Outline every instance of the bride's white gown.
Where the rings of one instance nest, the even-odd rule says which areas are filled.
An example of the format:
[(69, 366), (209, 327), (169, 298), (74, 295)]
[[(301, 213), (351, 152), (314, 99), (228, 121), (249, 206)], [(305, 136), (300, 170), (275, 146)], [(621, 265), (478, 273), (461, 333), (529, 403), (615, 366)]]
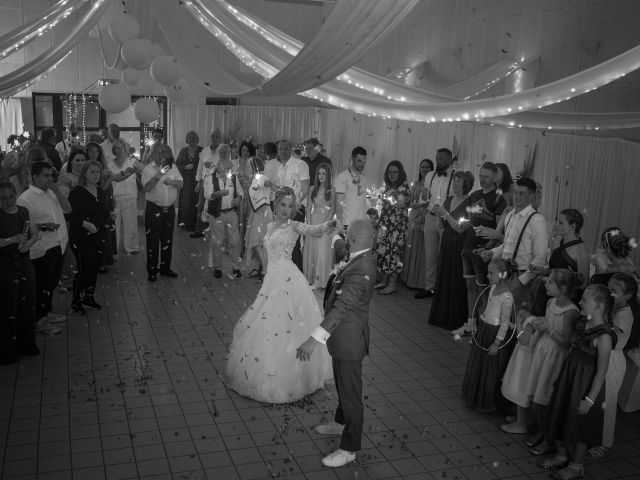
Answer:
[(305, 233), (319, 235), (326, 225), (312, 225), (291, 221), (280, 226), (273, 222), (268, 225), (264, 243), (268, 261), (267, 272), (257, 298), (235, 325), (226, 371), (229, 386), (242, 395), (266, 403), (287, 403), (296, 401), (324, 386), (325, 381), (332, 378), (331, 360), (325, 345), (318, 345), (311, 357), (311, 361), (303, 362), (296, 359), (296, 350), (322, 321), (322, 315), (318, 302), (305, 277), (291, 260), (291, 253), (300, 234)]

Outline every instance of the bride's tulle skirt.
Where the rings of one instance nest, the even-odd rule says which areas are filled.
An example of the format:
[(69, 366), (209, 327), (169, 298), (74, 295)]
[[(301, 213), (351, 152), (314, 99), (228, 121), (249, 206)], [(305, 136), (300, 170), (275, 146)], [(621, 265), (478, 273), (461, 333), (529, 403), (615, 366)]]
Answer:
[(303, 362), (296, 359), (296, 350), (322, 321), (320, 306), (305, 277), (290, 260), (279, 259), (269, 262), (268, 270), (257, 298), (236, 324), (226, 370), (227, 379), (229, 387), (241, 394), (261, 402), (272, 403), (288, 403), (296, 401), (324, 387), (325, 382), (332, 378), (331, 359), (325, 345), (317, 345), (309, 361)]

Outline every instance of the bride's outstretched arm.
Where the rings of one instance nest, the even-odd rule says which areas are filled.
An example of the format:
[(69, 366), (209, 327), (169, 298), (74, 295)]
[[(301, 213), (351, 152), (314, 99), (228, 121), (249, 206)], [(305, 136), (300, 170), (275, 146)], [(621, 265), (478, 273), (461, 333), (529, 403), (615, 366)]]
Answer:
[(325, 234), (328, 234), (334, 231), (336, 226), (336, 222), (332, 219), (331, 221), (315, 225), (312, 225), (304, 223), (298, 223), (298, 231), (304, 235), (308, 235), (316, 237), (320, 237)]

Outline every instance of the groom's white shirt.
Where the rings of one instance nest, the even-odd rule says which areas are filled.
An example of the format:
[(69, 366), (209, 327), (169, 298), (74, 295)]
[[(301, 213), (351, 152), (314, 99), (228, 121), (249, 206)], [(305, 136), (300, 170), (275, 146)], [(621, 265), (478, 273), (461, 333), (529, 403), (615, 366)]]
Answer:
[[(314, 329), (311, 335), (315, 340), (322, 344), (326, 344), (326, 343), (330, 336), (330, 333), (320, 326), (319, 326)], [(364, 249), (359, 251), (351, 253), (347, 265), (354, 259), (358, 256), (370, 250), (371, 249)]]

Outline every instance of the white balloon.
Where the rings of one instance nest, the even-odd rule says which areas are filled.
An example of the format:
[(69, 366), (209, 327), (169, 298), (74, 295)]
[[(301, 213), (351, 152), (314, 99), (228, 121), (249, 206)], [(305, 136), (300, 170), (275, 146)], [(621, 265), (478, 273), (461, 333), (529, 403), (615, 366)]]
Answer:
[(140, 80), (140, 72), (136, 68), (128, 67), (122, 71), (121, 77), (123, 81), (126, 85), (131, 87), (137, 85)]
[(117, 15), (109, 21), (108, 30), (111, 37), (115, 42), (122, 45), (126, 41), (139, 35), (141, 30), (138, 21), (133, 15), (122, 13)]
[(162, 47), (156, 44), (152, 44), (150, 50), (150, 59), (152, 60), (159, 56), (163, 56), (164, 55), (164, 51)]
[(166, 96), (175, 103), (179, 103), (187, 99), (189, 95), (190, 91), (189, 83), (183, 78), (181, 78), (174, 84), (170, 86), (164, 87), (164, 91)]
[(175, 84), (180, 78), (181, 73), (179, 65), (175, 57), (163, 55), (157, 57), (151, 62), (150, 69), (150, 73), (153, 79), (157, 81), (164, 86), (169, 86)]
[(124, 84), (110, 84), (102, 87), (99, 93), (99, 104), (106, 112), (114, 114), (120, 113), (127, 109), (131, 102), (130, 93)]
[(134, 105), (134, 112), (136, 119), (142, 123), (147, 124), (157, 120), (160, 112), (159, 107), (157, 103), (154, 99), (150, 98), (141, 98), (136, 101)]
[(121, 55), (123, 60), (132, 67), (140, 69), (148, 67), (150, 62), (150, 58), (151, 42), (147, 39), (133, 38), (126, 41), (121, 48)]

